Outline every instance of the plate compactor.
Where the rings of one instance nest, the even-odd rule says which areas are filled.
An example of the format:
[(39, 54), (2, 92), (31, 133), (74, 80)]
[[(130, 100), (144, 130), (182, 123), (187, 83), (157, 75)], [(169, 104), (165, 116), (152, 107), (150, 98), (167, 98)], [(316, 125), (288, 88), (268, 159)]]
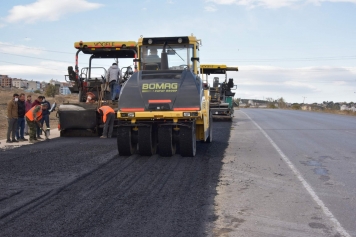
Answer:
[(199, 76), (199, 58), (198, 53), (202, 42), (194, 36), (181, 36), (179, 37), (141, 37), (138, 41), (138, 71), (131, 76), (122, 88), (117, 113), (118, 124), (117, 143), (118, 150), (120, 155), (128, 156), (134, 154), (138, 149), (139, 155), (150, 156), (157, 153), (162, 156), (173, 156), (176, 152), (187, 157), (193, 157), (196, 153), (196, 141), (212, 142), (212, 119), (209, 108), (209, 89)]

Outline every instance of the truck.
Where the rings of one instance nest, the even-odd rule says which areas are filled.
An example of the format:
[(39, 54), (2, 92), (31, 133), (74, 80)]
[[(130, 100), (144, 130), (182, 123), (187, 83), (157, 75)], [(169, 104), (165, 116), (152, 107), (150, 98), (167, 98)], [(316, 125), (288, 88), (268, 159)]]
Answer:
[(223, 64), (201, 64), (200, 67), (201, 74), (205, 76), (208, 82), (208, 75), (224, 75), (225, 77), (223, 82), (221, 84), (219, 77), (213, 77), (213, 85), (209, 87), (211, 99), (210, 100), (210, 109), (212, 116), (214, 120), (221, 119), (225, 120), (232, 121), (234, 114), (234, 97), (235, 93), (231, 91), (236, 89), (233, 78), (227, 78), (227, 72), (232, 71), (238, 71), (238, 67), (229, 67)]
[(134, 60), (138, 65), (138, 70), (130, 77), (122, 88), (118, 108), (117, 117), (118, 121), (117, 144), (119, 155), (129, 156), (137, 152), (144, 156), (150, 156), (157, 153), (162, 156), (171, 156), (178, 153), (185, 157), (194, 157), (196, 153), (196, 141), (212, 142), (213, 121), (210, 112), (210, 91), (206, 84), (201, 78), (199, 74), (200, 63), (199, 52), (201, 45), (201, 40), (192, 35), (188, 36), (162, 37), (142, 37), (138, 39), (137, 48), (138, 57)]
[[(71, 84), (69, 88), (72, 93), (78, 93), (78, 102), (74, 103), (68, 103), (60, 105), (57, 112), (58, 122), (58, 127), (61, 137), (72, 136), (101, 136), (103, 124), (100, 114), (96, 111), (101, 105), (103, 101), (111, 100), (109, 92), (105, 82), (106, 68), (93, 66), (93, 60), (112, 59), (118, 61), (118, 59), (130, 59), (134, 60), (137, 56), (137, 41), (101, 41), (87, 42), (79, 41), (74, 43), (74, 46), (77, 50), (75, 57), (75, 67), (68, 66), (68, 75), (65, 75), (65, 80)], [(124, 83), (132, 75), (133, 70), (137, 70), (137, 63), (134, 63), (134, 69), (130, 66), (120, 68), (124, 71), (123, 76)], [(88, 66), (79, 69), (79, 64), (78, 62), (80, 53), (89, 56)], [(117, 105), (110, 104), (113, 108), (117, 109)]]

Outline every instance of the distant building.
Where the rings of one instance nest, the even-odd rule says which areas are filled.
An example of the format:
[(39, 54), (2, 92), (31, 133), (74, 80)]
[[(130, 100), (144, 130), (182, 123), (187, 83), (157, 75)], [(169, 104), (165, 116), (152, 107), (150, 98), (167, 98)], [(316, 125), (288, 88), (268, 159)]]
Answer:
[(65, 82), (63, 83), (61, 83), (61, 85), (59, 89), (59, 93), (63, 95), (66, 95), (71, 94), (71, 93), (69, 88), (70, 84)]
[(0, 86), (3, 87), (12, 87), (12, 78), (8, 77), (8, 75), (0, 75)]
[(18, 88), (27, 88), (27, 81), (25, 80), (20, 79), (16, 78), (12, 78), (12, 86)]
[(27, 90), (30, 92), (32, 92), (36, 90), (40, 90), (41, 88), (41, 83), (38, 81), (34, 81), (30, 80), (32, 81), (27, 81)]
[(48, 82), (51, 84), (57, 86), (61, 86), (61, 82), (60, 82), (56, 80), (52, 79)]

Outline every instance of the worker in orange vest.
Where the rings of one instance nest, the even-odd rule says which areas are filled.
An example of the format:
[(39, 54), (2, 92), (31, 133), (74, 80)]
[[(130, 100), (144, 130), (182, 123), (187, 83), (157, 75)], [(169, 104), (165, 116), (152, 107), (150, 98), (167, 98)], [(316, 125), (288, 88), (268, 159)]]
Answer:
[(104, 127), (102, 136), (99, 138), (111, 138), (112, 136), (113, 128), (115, 117), (115, 111), (109, 106), (104, 105), (98, 109), (98, 112), (102, 115), (104, 124)]
[(47, 104), (43, 103), (45, 104), (37, 105), (36, 105), (29, 110), (25, 115), (26, 120), (28, 125), (30, 129), (29, 138), (29, 142), (32, 143), (38, 142), (37, 137), (36, 139), (37, 129), (37, 125), (41, 128), (40, 120), (42, 119), (42, 111), (43, 109), (47, 109)]

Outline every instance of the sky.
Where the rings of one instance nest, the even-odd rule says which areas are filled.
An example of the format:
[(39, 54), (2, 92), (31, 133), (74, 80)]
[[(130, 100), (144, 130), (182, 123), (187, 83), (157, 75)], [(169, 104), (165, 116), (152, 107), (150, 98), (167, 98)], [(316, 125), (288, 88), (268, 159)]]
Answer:
[[(63, 0), (59, 1), (47, 0), (2, 0), (0, 7), (0, 75), (31, 80), (48, 81), (52, 79), (63, 81), (68, 67), (75, 65), (75, 54), (74, 41), (137, 41), (139, 37), (184, 36), (193, 34), (203, 42), (200, 51), (200, 63), (205, 64), (222, 64), (239, 67), (239, 72), (228, 72), (228, 78), (233, 78), (237, 86), (235, 97), (249, 99), (284, 98), (287, 103), (320, 103), (324, 101), (345, 102), (356, 102), (356, 0), (178, 0)], [(88, 66), (88, 60), (85, 56), (79, 55), (79, 67)], [(97, 66), (108, 68), (112, 62), (98, 62)], [(132, 65), (132, 61), (119, 61), (120, 67)]]

